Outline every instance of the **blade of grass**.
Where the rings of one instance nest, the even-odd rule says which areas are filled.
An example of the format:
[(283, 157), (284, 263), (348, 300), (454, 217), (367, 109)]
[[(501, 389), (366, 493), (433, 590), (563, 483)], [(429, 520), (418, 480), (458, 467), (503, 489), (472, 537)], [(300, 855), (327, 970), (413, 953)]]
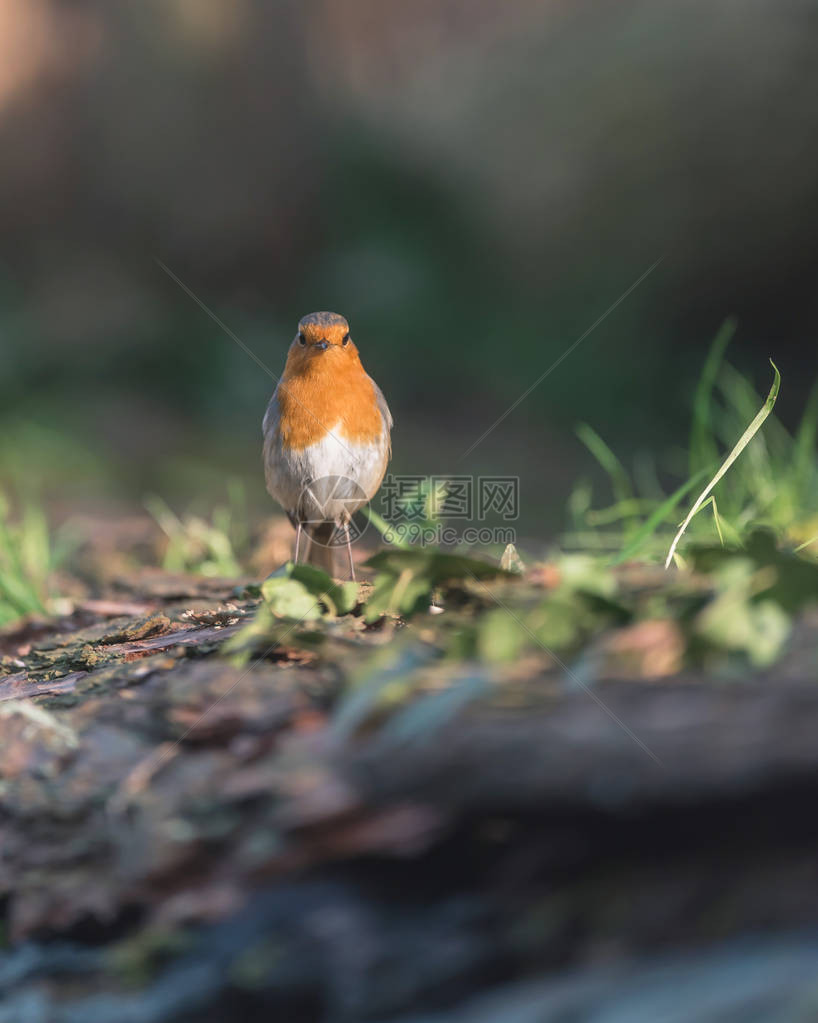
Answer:
[(585, 524), (585, 517), (592, 506), (592, 488), (590, 482), (586, 479), (581, 479), (574, 487), (568, 498), (568, 512), (575, 532), (583, 529)]
[(718, 458), (718, 451), (714, 440), (710, 418), (710, 408), (714, 387), (726, 348), (735, 333), (737, 324), (735, 318), (728, 318), (717, 333), (713, 341), (698, 382), (694, 398), (693, 415), (689, 445), (689, 469), (691, 477), (706, 465), (714, 464)]
[[(785, 481), (777, 465), (782, 461), (791, 462), (793, 440), (775, 416), (770, 416), (763, 431), (725, 483), (722, 494), (722, 506), (728, 515), (735, 515), (750, 493), (759, 505), (766, 507), (785, 498)], [(744, 422), (751, 420), (762, 401), (761, 397), (748, 379), (733, 368), (729, 363), (724, 363), (717, 386), (724, 398), (727, 410), (723, 418), (721, 434), (727, 444)]]
[(671, 545), (665, 563), (665, 568), (669, 567), (677, 546), (693, 517), (704, 503), (710, 493), (753, 438), (773, 409), (779, 392), (781, 379), (780, 374), (774, 363), (770, 360), (772, 366), (774, 370), (774, 380), (767, 398), (764, 404), (708, 484), (699, 496), (682, 524)]
[(633, 518), (654, 508), (656, 502), (652, 499), (635, 498), (618, 503), (607, 508), (587, 512), (586, 521), (588, 525), (596, 527), (618, 522), (626, 518)]
[(621, 546), (621, 532), (614, 533), (602, 530), (587, 531), (582, 530), (565, 533), (561, 539), (566, 548), (575, 551), (584, 551), (593, 550), (601, 553), (609, 552), (613, 555), (617, 548)]
[(635, 490), (654, 502), (662, 502), (666, 496), (658, 476), (654, 456), (648, 452), (637, 452), (634, 457), (634, 476)]
[(705, 477), (712, 468), (708, 466), (703, 468), (683, 484), (658, 506), (639, 528), (626, 546), (615, 559), (613, 564), (620, 564), (632, 557), (655, 532), (658, 527), (669, 515), (685, 495)]
[(51, 568), (51, 549), (48, 525), (44, 512), (31, 504), (25, 510), (20, 524), (19, 537), (20, 559), (27, 577), (31, 580), (34, 587), (44, 586)]
[[(727, 402), (738, 414), (740, 422), (751, 416), (761, 401), (761, 395), (749, 379), (728, 362), (724, 362), (718, 383), (718, 387)], [(790, 457), (794, 438), (779, 419), (772, 416), (764, 432), (765, 445), (773, 456)]]
[(626, 473), (619, 459), (592, 427), (585, 423), (580, 423), (576, 430), (578, 437), (596, 459), (610, 478), (613, 491), (618, 503), (630, 500), (633, 496), (632, 489)]
[(387, 521), (369, 505), (367, 505), (360, 509), (366, 517), (378, 530), (385, 541), (400, 549), (409, 549), (410, 543), (406, 540), (397, 536), (391, 524)]
[(818, 381), (811, 390), (803, 416), (796, 435), (793, 456), (793, 475), (799, 495), (803, 498), (809, 497), (806, 493), (810, 479), (815, 474), (816, 458), (816, 439), (818, 435)]
[(721, 546), (724, 547), (724, 535), (722, 527), (722, 521), (718, 511), (717, 503), (714, 496), (711, 494), (701, 506), (699, 510), (700, 511), (704, 510), (708, 505), (712, 505), (715, 526)]

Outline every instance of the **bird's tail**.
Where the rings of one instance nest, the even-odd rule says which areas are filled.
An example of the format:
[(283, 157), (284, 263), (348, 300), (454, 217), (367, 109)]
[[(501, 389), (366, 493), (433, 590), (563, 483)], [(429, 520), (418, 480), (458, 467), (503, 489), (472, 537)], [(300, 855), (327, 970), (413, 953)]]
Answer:
[(334, 523), (328, 522), (312, 526), (309, 531), (310, 542), (306, 557), (306, 562), (328, 573), (332, 578), (335, 574), (335, 557), (336, 547), (334, 542), (337, 537), (337, 528)]

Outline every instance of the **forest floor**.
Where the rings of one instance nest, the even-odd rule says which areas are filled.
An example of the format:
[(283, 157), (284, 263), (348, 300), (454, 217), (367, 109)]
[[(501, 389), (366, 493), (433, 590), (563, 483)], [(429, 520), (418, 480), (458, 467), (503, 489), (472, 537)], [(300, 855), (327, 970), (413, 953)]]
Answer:
[(0, 631), (0, 909), (0, 1023), (147, 1023), (195, 1020), (332, 1020), (488, 1021), (814, 1019), (818, 1004), (818, 877), (814, 857), (818, 787), (818, 566), (780, 550), (761, 532), (740, 551), (709, 545), (688, 552), (686, 571), (572, 556), (507, 573), (495, 563), (424, 550), (385, 551), (371, 559), (360, 587), (333, 582), (312, 570), (286, 568), (263, 583), (142, 569), (79, 584), (63, 617), (23, 620)]

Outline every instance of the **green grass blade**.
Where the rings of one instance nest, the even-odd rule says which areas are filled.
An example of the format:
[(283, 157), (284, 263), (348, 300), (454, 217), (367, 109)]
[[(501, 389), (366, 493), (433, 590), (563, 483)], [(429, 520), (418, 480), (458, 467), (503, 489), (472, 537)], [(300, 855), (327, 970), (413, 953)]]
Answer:
[(708, 466), (703, 468), (683, 484), (658, 506), (639, 528), (626, 546), (616, 557), (613, 564), (620, 564), (632, 557), (655, 532), (660, 525), (669, 515), (684, 496), (705, 477), (712, 468)]
[(723, 361), (725, 351), (736, 330), (736, 320), (731, 318), (726, 320), (715, 336), (698, 382), (694, 398), (692, 423), (689, 446), (690, 472), (691, 476), (700, 471), (706, 465), (714, 464), (719, 456), (713, 435), (710, 413), (711, 401), (718, 373)]
[(764, 404), (708, 484), (699, 496), (682, 524), (671, 545), (665, 563), (665, 568), (669, 567), (678, 544), (692, 519), (713, 489), (729, 469), (758, 431), (773, 409), (779, 392), (781, 379), (780, 374), (774, 363), (770, 360), (774, 370), (774, 380), (767, 398)]
[(724, 533), (722, 527), (722, 522), (715, 497), (711, 494), (701, 506), (699, 511), (703, 511), (706, 506), (712, 506), (715, 527), (722, 547), (724, 546)]
[(394, 529), (394, 527), (369, 505), (365, 505), (360, 510), (363, 515), (376, 527), (385, 541), (400, 549), (409, 549), (411, 545), (407, 540), (398, 536)]
[(596, 459), (610, 478), (613, 491), (618, 503), (630, 500), (633, 496), (632, 489), (625, 470), (618, 458), (599, 435), (587, 423), (581, 423), (576, 430), (578, 437)]
[(588, 512), (586, 516), (586, 521), (589, 526), (595, 527), (611, 525), (627, 518), (634, 518), (653, 509), (656, 503), (655, 499), (647, 499), (633, 498), (633, 499), (616, 503), (610, 507)]
[(818, 382), (811, 390), (804, 413), (795, 438), (793, 457), (793, 476), (801, 497), (806, 500), (810, 496), (806, 493), (809, 483), (815, 472), (816, 462), (816, 440), (818, 436)]
[(27, 578), (31, 580), (33, 587), (44, 586), (51, 571), (51, 546), (48, 525), (44, 512), (39, 508), (32, 505), (25, 509), (19, 529), (20, 560)]
[[(722, 507), (728, 517), (735, 517), (750, 494), (759, 507), (771, 508), (774, 504), (780, 506), (777, 513), (787, 519), (792, 518), (792, 511), (784, 509), (788, 493), (786, 485), (789, 477), (783, 470), (783, 464), (790, 466), (792, 461), (793, 438), (775, 416), (770, 416), (763, 431), (725, 482), (721, 495)], [(717, 431), (727, 445), (743, 425), (752, 419), (763, 400), (750, 381), (725, 362), (717, 385), (724, 397), (727, 409), (723, 417), (721, 432)]]
[[(740, 423), (752, 416), (762, 400), (761, 395), (748, 378), (733, 367), (729, 362), (724, 362), (718, 383), (718, 387), (727, 402), (738, 414)], [(764, 432), (764, 442), (773, 457), (788, 458), (792, 453), (793, 437), (780, 420), (773, 416), (769, 421)]]

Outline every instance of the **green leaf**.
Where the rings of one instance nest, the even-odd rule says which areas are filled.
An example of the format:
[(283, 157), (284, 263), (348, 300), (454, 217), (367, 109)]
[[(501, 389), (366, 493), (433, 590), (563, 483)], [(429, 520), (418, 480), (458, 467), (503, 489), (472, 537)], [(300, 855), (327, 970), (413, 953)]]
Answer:
[(394, 609), (404, 617), (409, 617), (417, 612), (427, 610), (430, 603), (433, 588), (428, 579), (420, 576), (409, 579), (402, 587), (399, 579), (391, 596), (394, 603)]
[(262, 601), (251, 621), (239, 631), (222, 644), (221, 651), (226, 656), (232, 656), (236, 664), (241, 665), (246, 664), (252, 655), (261, 653), (265, 656), (281, 645), (310, 649), (317, 649), (322, 643), (325, 637), (324, 633), (302, 623), (310, 620), (310, 616), (294, 621), (287, 617), (278, 617), (266, 602)]
[[(757, 666), (768, 666), (778, 658), (791, 630), (791, 617), (771, 595), (764, 581), (764, 576), (775, 578), (768, 569), (759, 571), (749, 558), (735, 557), (732, 563), (728, 563), (718, 579), (719, 593), (700, 613), (695, 622), (695, 633), (712, 646), (744, 655)], [(758, 600), (756, 591), (762, 586), (763, 597)]]
[(616, 593), (617, 587), (616, 577), (603, 561), (595, 557), (584, 554), (568, 554), (561, 557), (557, 563), (561, 581), (561, 589), (569, 591), (582, 591), (610, 598)]
[(768, 529), (756, 529), (748, 537), (742, 550), (705, 545), (694, 545), (689, 552), (693, 569), (704, 574), (720, 573), (728, 570), (733, 562), (750, 563), (755, 571), (767, 569), (770, 583), (756, 595), (774, 601), (787, 613), (793, 615), (808, 606), (818, 603), (818, 564), (789, 551), (777, 549), (775, 535)]
[(407, 550), (389, 550), (378, 553), (366, 562), (367, 567), (374, 568), (377, 572), (373, 591), (368, 599), (364, 620), (370, 624), (386, 613), (400, 614), (406, 617), (428, 608), (433, 590), (447, 582), (471, 579), (486, 579), (498, 577), (517, 578), (496, 565), (463, 556), (449, 554), (427, 548), (414, 548)]
[(490, 663), (501, 663), (515, 660), (530, 639), (518, 621), (504, 609), (498, 608), (487, 612), (481, 619), (477, 639), (477, 652), (480, 659)]
[(322, 570), (309, 564), (299, 564), (291, 567), (289, 577), (299, 582), (315, 597), (327, 603), (332, 613), (336, 615), (347, 615), (356, 607), (358, 600), (358, 584), (351, 581), (342, 583), (338, 583)]
[(515, 578), (510, 573), (506, 572), (498, 566), (481, 560), (445, 553), (432, 549), (420, 549), (414, 548), (410, 550), (389, 550), (380, 552), (369, 559), (365, 564), (379, 572), (399, 575), (408, 570), (414, 575), (422, 575), (434, 586), (450, 581), (472, 578), (485, 579), (500, 577)]
[(385, 614), (391, 613), (409, 617), (413, 614), (428, 608), (434, 586), (431, 581), (422, 575), (417, 576), (408, 569), (398, 576), (383, 572), (376, 577), (373, 590), (367, 602), (364, 618), (367, 623), (372, 623)]
[(395, 577), (390, 574), (380, 574), (374, 579), (373, 588), (365, 605), (364, 620), (368, 625), (376, 621), (389, 610), (391, 597), (395, 587), (396, 581)]
[(564, 649), (575, 645), (581, 633), (577, 602), (554, 597), (545, 602), (533, 612), (527, 623), (539, 641), (547, 650), (556, 649)]
[(222, 644), (221, 653), (226, 656), (235, 656), (237, 665), (243, 665), (248, 661), (253, 651), (263, 645), (269, 647), (277, 621), (267, 604), (263, 601), (259, 606), (252, 620)]
[(359, 588), (357, 582), (351, 580), (341, 583), (338, 587), (336, 601), (336, 606), (340, 615), (350, 614), (357, 607), (359, 600)]
[(263, 598), (267, 606), (274, 615), (297, 620), (314, 620), (321, 617), (320, 601), (301, 582), (290, 578), (268, 578), (262, 584), (261, 589)]

